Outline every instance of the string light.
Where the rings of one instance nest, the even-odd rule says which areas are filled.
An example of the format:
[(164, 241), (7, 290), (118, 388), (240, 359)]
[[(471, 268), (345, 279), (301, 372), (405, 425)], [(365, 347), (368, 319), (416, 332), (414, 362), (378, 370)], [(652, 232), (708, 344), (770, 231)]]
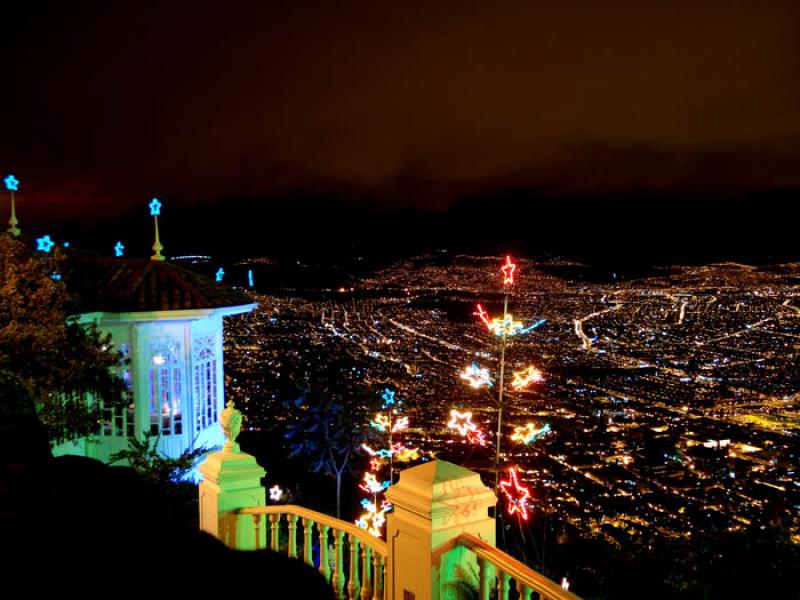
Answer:
[(472, 388), (478, 389), (484, 387), (493, 387), (493, 382), (487, 368), (481, 368), (475, 363), (473, 363), (466, 367), (464, 371), (460, 374), (460, 378), (466, 380)]
[(506, 510), (509, 516), (517, 515), (521, 520), (528, 521), (528, 515), (527, 502), (530, 497), (530, 492), (528, 488), (520, 483), (517, 469), (511, 466), (508, 470), (508, 479), (501, 480), (499, 483), (499, 488), (506, 498), (508, 502)]
[(115, 256), (118, 257), (122, 257), (124, 252), (125, 247), (120, 240), (115, 244), (114, 248)]
[(505, 286), (509, 285), (513, 285), (514, 281), (514, 274), (518, 265), (512, 261), (510, 255), (506, 255), (506, 263), (501, 268), (504, 277), (503, 284)]
[(540, 370), (531, 365), (524, 370), (523, 371), (513, 372), (513, 379), (511, 385), (514, 390), (521, 391), (528, 388), (533, 382), (539, 382), (543, 380), (543, 376)]
[(49, 253), (55, 244), (51, 239), (49, 235), (44, 236), (36, 239), (37, 245), (37, 250), (42, 252)]
[(511, 436), (512, 441), (517, 441), (528, 444), (539, 439), (552, 431), (551, 427), (549, 423), (545, 423), (541, 428), (537, 428), (533, 423), (528, 423), (522, 427), (515, 427), (515, 431)]

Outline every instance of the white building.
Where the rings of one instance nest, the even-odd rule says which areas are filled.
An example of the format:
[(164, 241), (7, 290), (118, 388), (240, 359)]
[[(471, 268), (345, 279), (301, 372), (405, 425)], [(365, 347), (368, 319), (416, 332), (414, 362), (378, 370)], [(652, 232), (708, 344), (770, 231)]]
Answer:
[(81, 323), (95, 323), (102, 332), (111, 334), (115, 350), (120, 350), (127, 360), (120, 373), (127, 386), (128, 404), (123, 407), (112, 407), (101, 411), (101, 424), (97, 436), (61, 445), (53, 450), (54, 454), (78, 454), (107, 461), (111, 455), (125, 447), (129, 436), (143, 437), (146, 432), (158, 436), (158, 449), (167, 456), (176, 457), (189, 448), (219, 446), (225, 441), (217, 423), (224, 405), (223, 316), (249, 312), (256, 306), (247, 296), (179, 266), (162, 261), (102, 257), (74, 252), (70, 256), (65, 282), (81, 298), (78, 318)]

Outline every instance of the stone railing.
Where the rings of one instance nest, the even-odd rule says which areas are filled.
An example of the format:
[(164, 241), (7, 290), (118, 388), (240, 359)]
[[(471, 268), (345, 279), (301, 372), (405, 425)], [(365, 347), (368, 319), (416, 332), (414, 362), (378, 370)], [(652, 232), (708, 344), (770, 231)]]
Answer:
[(553, 581), (528, 567), (519, 561), (469, 533), (464, 533), (438, 548), (433, 555), (434, 564), (439, 564), (443, 555), (458, 548), (466, 549), (475, 556), (479, 570), (478, 581), (478, 600), (489, 600), (492, 589), (496, 589), (496, 599), (501, 600), (508, 600), (511, 589), (515, 590), (520, 600), (527, 600), (534, 598), (533, 593), (538, 594), (538, 600), (579, 600), (577, 596), (564, 589)]
[[(326, 581), (330, 582), (335, 591), (337, 598), (353, 600), (381, 600), (384, 596), (384, 569), (386, 564), (387, 548), (385, 543), (355, 525), (300, 506), (290, 505), (273, 505), (238, 509), (232, 514), (238, 517), (246, 515), (252, 518), (252, 547), (259, 550), (263, 545), (276, 552), (284, 553), (290, 557), (301, 559), (308, 565), (318, 569)], [(298, 535), (302, 541), (298, 545)]]

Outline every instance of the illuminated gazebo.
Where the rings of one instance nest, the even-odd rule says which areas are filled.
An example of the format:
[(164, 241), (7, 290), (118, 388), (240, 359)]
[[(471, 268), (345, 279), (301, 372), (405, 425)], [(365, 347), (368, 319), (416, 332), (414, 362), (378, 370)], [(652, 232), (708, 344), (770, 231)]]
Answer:
[(158, 437), (158, 449), (167, 456), (175, 457), (190, 448), (219, 446), (224, 440), (216, 422), (224, 406), (223, 317), (248, 312), (256, 306), (247, 296), (189, 270), (165, 261), (104, 257), (71, 250), (64, 271), (64, 282), (80, 299), (77, 317), (81, 324), (94, 323), (101, 332), (111, 334), (113, 345), (126, 359), (119, 372), (126, 386), (127, 403), (110, 407), (101, 406), (100, 426), (96, 436), (54, 447), (54, 454), (79, 454), (107, 461), (111, 455), (125, 447), (130, 435), (141, 439), (146, 434)]

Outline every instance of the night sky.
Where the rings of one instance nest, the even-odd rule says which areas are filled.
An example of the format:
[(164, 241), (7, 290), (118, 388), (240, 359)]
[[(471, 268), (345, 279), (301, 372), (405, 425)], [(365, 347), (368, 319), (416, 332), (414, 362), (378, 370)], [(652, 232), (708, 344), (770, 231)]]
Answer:
[[(32, 2), (3, 11), (0, 168), (21, 178), (18, 211), (23, 229), (64, 231), (90, 247), (120, 236), (148, 238), (146, 203), (155, 194), (165, 202), (165, 247), (183, 251), (251, 251), (337, 245), (366, 248), (415, 233), (422, 246), (502, 246), (585, 255), (642, 253), (667, 260), (698, 257), (767, 259), (795, 255), (790, 214), (800, 190), (800, 2), (695, 1), (691, 2), (467, 2), (463, 0), (416, 3), (267, 2), (225, 3)], [(515, 215), (507, 236), (500, 232), (510, 213)]]

